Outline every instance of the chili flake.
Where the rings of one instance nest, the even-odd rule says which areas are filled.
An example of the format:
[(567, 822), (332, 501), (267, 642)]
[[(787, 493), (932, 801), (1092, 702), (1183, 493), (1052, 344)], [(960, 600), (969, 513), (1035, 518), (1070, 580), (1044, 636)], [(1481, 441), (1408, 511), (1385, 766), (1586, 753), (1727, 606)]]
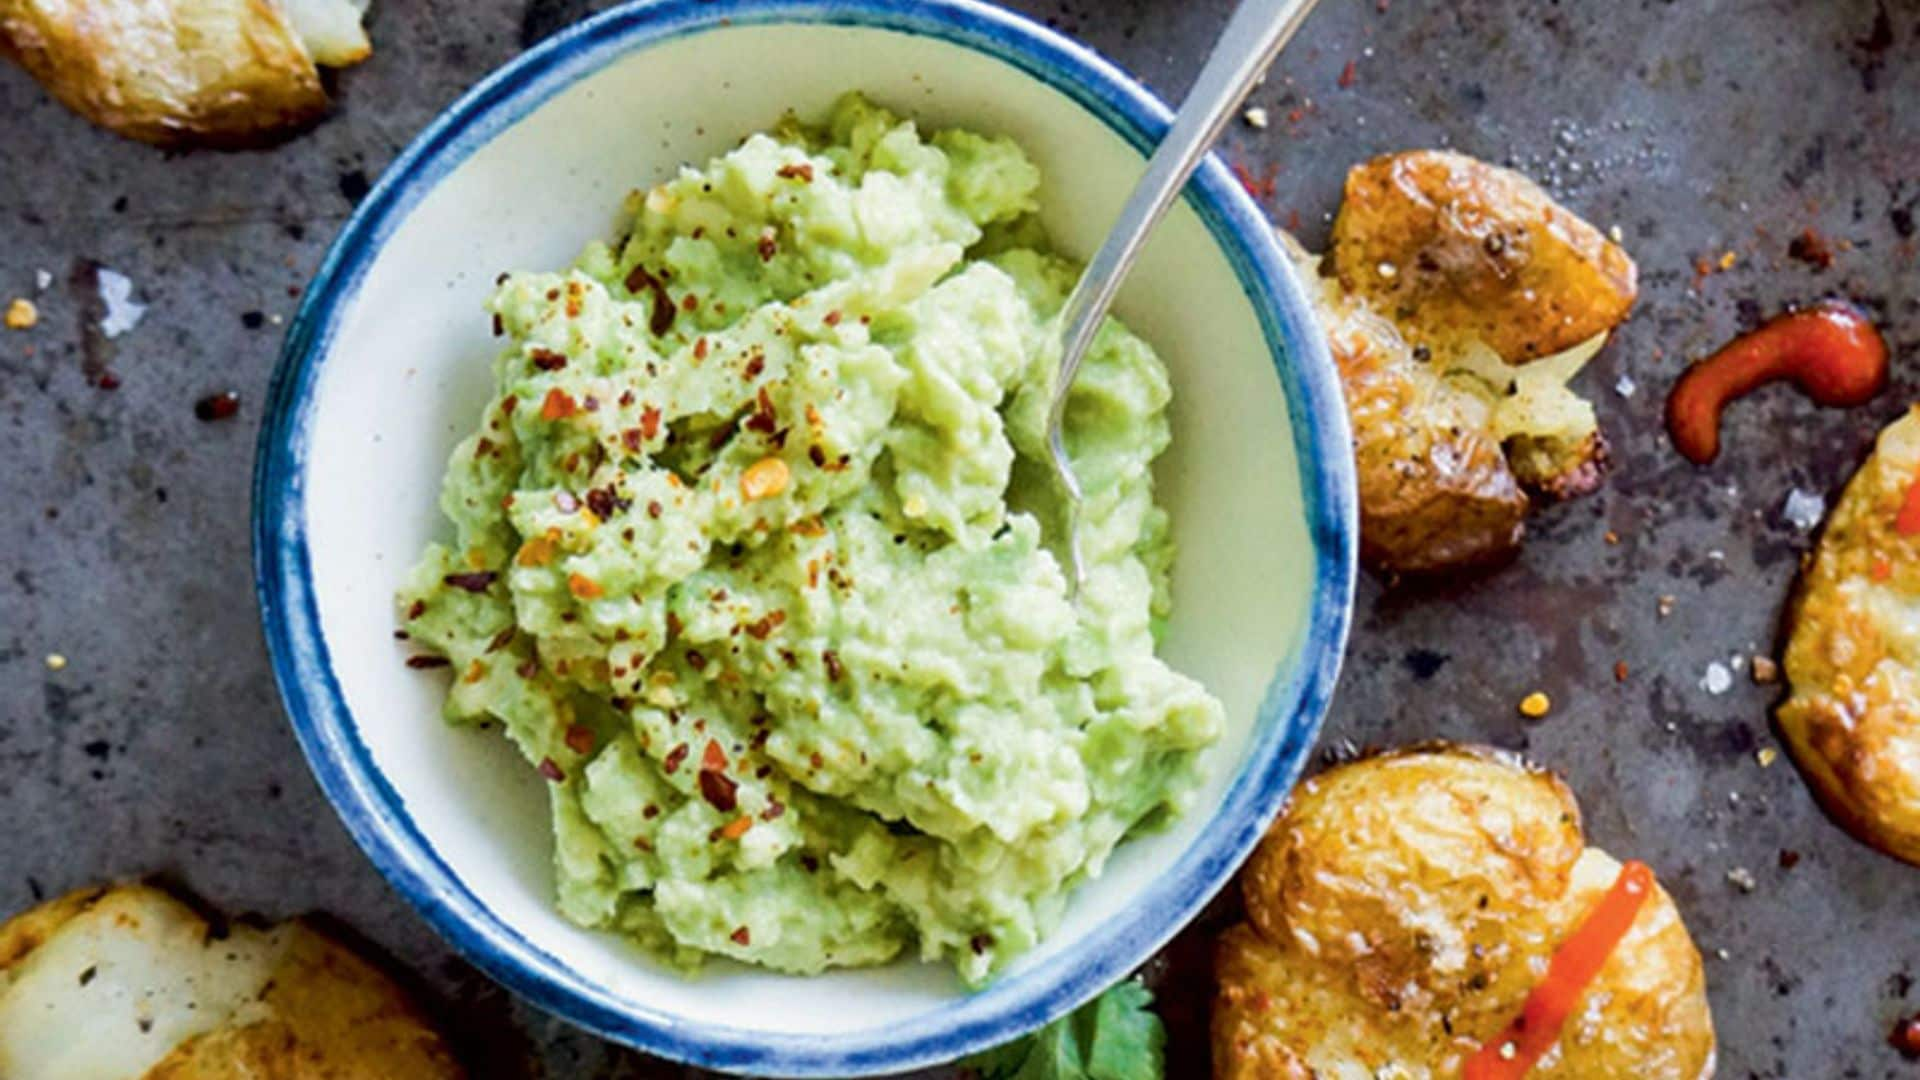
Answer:
[(698, 775), (698, 784), (702, 797), (717, 810), (724, 813), (734, 811), (737, 807), (737, 783), (722, 772), (702, 768)]
[(557, 387), (549, 389), (543, 401), (540, 415), (542, 419), (550, 422), (564, 419), (574, 415), (577, 409), (576, 401), (563, 390)]
[(443, 584), (476, 594), (484, 594), (498, 577), (495, 571), (476, 571), (478, 572), (448, 574), (443, 579)]
[(549, 781), (555, 783), (562, 783), (565, 779), (565, 772), (549, 757), (542, 759), (538, 767), (538, 772)]
[(664, 772), (670, 775), (674, 774), (690, 753), (690, 747), (683, 742), (671, 749), (661, 763)]
[(703, 753), (701, 768), (707, 771), (722, 771), (727, 767), (728, 761), (724, 751), (717, 741), (710, 739)]
[(238, 413), (240, 406), (239, 394), (231, 389), (206, 396), (195, 403), (194, 410), (196, 418), (203, 422), (215, 422), (231, 418)]
[(810, 163), (786, 164), (777, 170), (776, 175), (784, 179), (794, 179), (810, 183), (814, 178), (814, 170)]
[(1908, 487), (1904, 500), (1895, 520), (1896, 531), (1903, 536), (1912, 536), (1920, 533), (1920, 475), (1917, 475)]
[(716, 831), (717, 837), (728, 840), (738, 840), (750, 830), (753, 824), (753, 820), (750, 815), (741, 814)]
[(426, 655), (415, 655), (407, 658), (406, 665), (411, 668), (418, 669), (430, 669), (450, 666), (450, 662), (446, 657)]
[(579, 724), (573, 724), (568, 727), (564, 735), (564, 743), (574, 752), (584, 756), (592, 753), (596, 745), (596, 736), (591, 729)]
[(543, 348), (536, 347), (531, 351), (530, 356), (531, 363), (539, 370), (550, 372), (562, 370), (567, 366), (568, 359), (564, 354)]
[(830, 681), (838, 681), (843, 673), (843, 668), (836, 652), (832, 650), (824, 650), (821, 655)]
[(577, 573), (569, 574), (568, 583), (569, 591), (576, 597), (583, 600), (593, 600), (604, 596), (604, 590), (600, 585), (584, 575)]
[(743, 471), (739, 482), (742, 495), (746, 500), (751, 501), (778, 496), (787, 489), (790, 479), (790, 471), (784, 460), (769, 456), (758, 461)]
[(555, 544), (553, 540), (545, 536), (529, 539), (523, 544), (516, 557), (516, 562), (522, 566), (534, 567), (546, 565), (555, 555)]

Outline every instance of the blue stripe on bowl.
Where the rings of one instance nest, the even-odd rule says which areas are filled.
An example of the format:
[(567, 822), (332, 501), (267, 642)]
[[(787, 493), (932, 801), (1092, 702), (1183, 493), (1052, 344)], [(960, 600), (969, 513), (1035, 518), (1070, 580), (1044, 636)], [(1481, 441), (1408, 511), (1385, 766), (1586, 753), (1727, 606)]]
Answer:
[(334, 676), (315, 603), (305, 524), (304, 481), (313, 387), (344, 312), (386, 239), (425, 193), (492, 137), (570, 85), (627, 52), (730, 24), (801, 23), (855, 25), (934, 37), (1007, 62), (1077, 102), (1145, 154), (1171, 121), (1168, 108), (1107, 61), (1057, 34), (976, 0), (648, 0), (616, 8), (556, 35), (488, 77), (437, 118), (389, 168), (349, 221), (305, 295), (272, 381), (256, 459), (253, 496), (255, 585), (274, 671), (293, 726), (318, 781), (350, 832), (386, 877), (465, 958), (531, 1002), (610, 1039), (677, 1060), (723, 1070), (793, 1076), (854, 1076), (921, 1068), (1009, 1040), (1073, 1009), (1152, 955), (1217, 892), (1252, 848), (1303, 768), (1332, 692), (1347, 630), (1355, 566), (1356, 498), (1346, 415), (1331, 362), (1301, 290), (1262, 213), (1217, 158), (1205, 162), (1185, 196), (1230, 262), (1258, 316), (1286, 393), (1316, 566), (1308, 630), (1294, 655), (1282, 659), (1257, 715), (1258, 730), (1240, 775), (1196, 843), (1121, 914), (1066, 951), (912, 1022), (848, 1037), (777, 1034), (691, 1022), (664, 1011), (621, 1000), (578, 976), (493, 914), (441, 861), (363, 745)]

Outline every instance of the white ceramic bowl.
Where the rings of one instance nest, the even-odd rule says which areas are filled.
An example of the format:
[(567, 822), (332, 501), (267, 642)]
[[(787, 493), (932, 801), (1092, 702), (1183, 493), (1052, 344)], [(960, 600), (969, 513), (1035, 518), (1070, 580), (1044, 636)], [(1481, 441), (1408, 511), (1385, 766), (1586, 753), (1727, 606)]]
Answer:
[(971, 0), (662, 0), (615, 9), (545, 42), (486, 80), (439, 118), (385, 174), (340, 236), (306, 297), (276, 375), (257, 461), (254, 509), (257, 588), (277, 678), (313, 770), (351, 832), (390, 881), (470, 960), (534, 1002), (598, 1033), (664, 1056), (724, 1069), (787, 1075), (850, 1075), (911, 1069), (1007, 1040), (1062, 1014), (1144, 960), (1229, 879), (1298, 775), (1334, 683), (1350, 607), (1356, 527), (1347, 427), (1334, 372), (1299, 289), (1262, 216), (1217, 160), (1204, 167), (1126, 285), (1117, 311), (1167, 359), (1175, 387), (1173, 447), (1157, 469), (1179, 547), (1165, 657), (1222, 697), (1230, 719), (1197, 808), (1170, 830), (1126, 843), (1099, 878), (1078, 890), (1059, 930), (984, 991), (968, 995), (946, 968), (912, 963), (799, 979), (723, 964), (691, 982), (660, 968), (615, 936), (575, 928), (553, 910), (545, 782), (497, 734), (449, 729), (438, 718), (442, 678), (403, 666), (390, 597), (417, 552), (444, 528), (435, 503), (446, 456), (486, 398), (493, 345), (481, 305), (498, 270), (564, 266), (588, 240), (611, 234), (623, 193), (723, 150), (791, 109), (812, 113), (852, 87), (934, 125), (955, 124), (1016, 136), (1045, 170), (1045, 221), (1064, 250), (1086, 254), (1098, 241), (1169, 115), (1161, 104), (1104, 60), (1033, 24)]

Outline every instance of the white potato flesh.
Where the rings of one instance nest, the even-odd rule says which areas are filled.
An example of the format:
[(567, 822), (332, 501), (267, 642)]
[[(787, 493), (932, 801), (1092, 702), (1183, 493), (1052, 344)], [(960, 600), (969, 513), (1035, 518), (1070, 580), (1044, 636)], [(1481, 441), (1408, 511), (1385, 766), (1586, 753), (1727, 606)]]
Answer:
[(117, 889), (70, 920), (17, 965), (0, 973), (0, 1076), (12, 1080), (138, 1080), (183, 1041), (220, 1028), (249, 1010), (259, 1010), (257, 999), (278, 966), (285, 947), (285, 932), (236, 927), (224, 939), (208, 940), (209, 925), (190, 908), (154, 889)]
[(285, 15), (316, 64), (331, 67), (342, 67), (357, 63), (370, 55), (372, 48), (362, 23), (370, 0), (279, 0)]

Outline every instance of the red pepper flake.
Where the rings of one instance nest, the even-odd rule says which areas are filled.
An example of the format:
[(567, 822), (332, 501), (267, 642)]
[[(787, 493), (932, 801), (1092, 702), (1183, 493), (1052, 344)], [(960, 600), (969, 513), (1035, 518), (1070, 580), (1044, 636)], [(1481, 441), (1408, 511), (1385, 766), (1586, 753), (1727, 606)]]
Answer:
[(195, 403), (194, 412), (197, 419), (203, 422), (215, 422), (232, 418), (238, 413), (240, 406), (240, 397), (236, 391), (228, 390), (206, 396)]
[(703, 654), (693, 649), (688, 649), (685, 655), (688, 665), (696, 671), (703, 671), (708, 661)]
[(416, 620), (422, 616), (427, 609), (427, 605), (424, 599), (416, 599), (409, 607), (406, 617), (409, 621)]
[(744, 421), (744, 427), (748, 430), (770, 435), (776, 430), (778, 423), (776, 409), (766, 387), (762, 385), (757, 392), (754, 412)]
[(701, 768), (708, 771), (723, 771), (727, 766), (728, 760), (722, 747), (714, 739), (709, 741), (703, 753)]
[(502, 399), (500, 406), (501, 412), (503, 416), (511, 416), (517, 407), (517, 397), (513, 395), (508, 395)]
[(969, 941), (969, 946), (976, 955), (982, 955), (994, 945), (994, 939), (988, 934), (980, 933), (972, 936)]
[(499, 575), (493, 571), (477, 571), (479, 572), (447, 574), (443, 579), (444, 584), (475, 594), (485, 593)]
[(568, 727), (564, 735), (564, 742), (573, 752), (584, 756), (592, 753), (596, 745), (596, 736), (590, 728), (574, 723)]
[(503, 336), (505, 332), (504, 322), (502, 316), (498, 313), (492, 314), (492, 332), (495, 337)]
[(530, 354), (530, 362), (539, 370), (550, 372), (562, 370), (567, 366), (568, 358), (563, 354), (543, 348), (534, 348)]
[(838, 325), (842, 319), (842, 314), (836, 310), (830, 311), (823, 317), (824, 324), (830, 327)]
[(554, 387), (549, 389), (542, 403), (541, 418), (547, 421), (558, 421), (574, 415), (577, 407), (574, 399), (562, 389)]
[(693, 356), (696, 361), (704, 360), (708, 354), (708, 340), (703, 336), (695, 341), (693, 348)]
[(814, 178), (814, 170), (810, 163), (786, 164), (777, 170), (776, 175), (784, 179), (797, 179), (801, 181), (810, 183)]
[(94, 386), (103, 391), (113, 391), (120, 387), (122, 379), (115, 373), (109, 370), (102, 371), (94, 381)]
[(718, 811), (725, 813), (733, 812), (737, 807), (737, 783), (720, 771), (702, 769), (698, 775), (698, 785), (703, 798)]
[(764, 641), (786, 621), (786, 612), (777, 610), (768, 613), (746, 627), (748, 633), (756, 640)]
[(550, 758), (545, 758), (539, 763), (538, 770), (541, 776), (554, 783), (562, 783), (565, 779), (565, 772)]
[(509, 624), (493, 636), (484, 652), (491, 653), (496, 652), (510, 644), (517, 634), (517, 625)]
[(753, 822), (751, 816), (742, 814), (715, 831), (714, 837), (718, 839), (733, 840), (738, 840), (751, 829)]
[(837, 654), (832, 650), (824, 650), (821, 655), (830, 681), (838, 681), (843, 673), (843, 668)]
[(1870, 567), (1870, 574), (1873, 580), (1885, 582), (1892, 577), (1893, 569), (1891, 562), (1884, 557), (1876, 557)]
[(648, 516), (653, 519), (657, 519), (661, 517), (663, 512), (663, 506), (658, 500), (648, 502), (647, 509)]
[(1270, 163), (1261, 175), (1256, 177), (1244, 162), (1234, 162), (1230, 169), (1246, 191), (1256, 199), (1272, 199), (1276, 194), (1278, 166)]
[(604, 589), (590, 578), (578, 573), (569, 574), (568, 583), (569, 591), (576, 597), (583, 600), (593, 600), (604, 596)]
[(663, 771), (670, 775), (676, 772), (689, 755), (690, 749), (687, 744), (683, 743), (672, 748), (663, 760), (662, 765)]
[(1798, 851), (1790, 849), (1782, 849), (1778, 856), (1778, 863), (1781, 869), (1790, 870), (1797, 866), (1802, 857)]
[(692, 312), (697, 310), (699, 302), (696, 295), (689, 293), (682, 298), (681, 305), (682, 309), (687, 312)]
[(1617, 661), (1614, 667), (1614, 676), (1617, 682), (1625, 682), (1629, 674), (1629, 667), (1625, 661)]
[(1355, 84), (1357, 77), (1357, 64), (1355, 60), (1350, 59), (1346, 63), (1338, 79), (1338, 86), (1343, 89), (1351, 88)]
[(778, 249), (776, 233), (769, 227), (761, 233), (757, 240), (756, 251), (763, 262), (770, 261), (776, 256)]
[(1916, 476), (1910, 483), (1901, 508), (1895, 520), (1896, 531), (1902, 536), (1912, 536), (1920, 533), (1920, 474)]
[(642, 816), (644, 820), (651, 820), (657, 817), (661, 812), (659, 807), (654, 804), (649, 804), (643, 808)]
[(786, 809), (785, 805), (775, 798), (769, 797), (768, 804), (760, 816), (763, 821), (771, 822), (783, 816)]
[(596, 396), (590, 395), (586, 395), (582, 402), (582, 408), (588, 412), (597, 412), (600, 407), (600, 403)]
[(744, 947), (750, 945), (750, 935), (748, 927), (742, 925), (733, 931), (730, 936), (730, 940), (739, 945)]
[(743, 370), (743, 378), (750, 381), (758, 377), (765, 370), (766, 362), (764, 354), (756, 352), (749, 359)]
[(1834, 261), (1832, 249), (1823, 236), (1814, 228), (1808, 227), (1790, 241), (1788, 252), (1789, 257), (1816, 269), (1823, 270), (1831, 267)]
[(644, 435), (640, 428), (628, 428), (621, 433), (621, 443), (628, 451), (636, 454), (642, 451), (644, 443)]
[(676, 307), (664, 283), (646, 270), (644, 265), (636, 264), (625, 279), (625, 286), (631, 294), (637, 296), (644, 290), (651, 293), (652, 303), (648, 330), (656, 337), (665, 335), (672, 327), (676, 313)]
[(406, 664), (409, 668), (420, 669), (430, 669), (450, 666), (450, 662), (446, 657), (425, 655), (415, 655), (407, 658)]

